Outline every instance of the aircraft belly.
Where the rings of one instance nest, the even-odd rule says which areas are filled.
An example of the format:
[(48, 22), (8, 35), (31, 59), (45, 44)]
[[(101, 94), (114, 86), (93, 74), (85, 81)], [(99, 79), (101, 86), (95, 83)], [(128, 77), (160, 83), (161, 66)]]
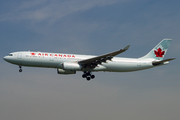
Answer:
[(45, 67), (56, 68), (58, 66), (59, 62), (55, 61), (50, 61), (49, 59), (39, 58), (33, 58), (31, 59), (25, 59), (22, 65), (24, 66), (37, 67)]
[(127, 72), (136, 71), (149, 68), (153, 67), (152, 64), (142, 64), (140, 67), (137, 62), (112, 62), (108, 64), (104, 64), (104, 66), (108, 69), (105, 71), (116, 72)]
[(127, 63), (129, 64), (125, 63), (114, 63), (110, 65), (106, 68), (110, 71), (118, 72), (122, 72), (133, 71), (137, 65), (135, 64), (130, 63), (132, 64)]

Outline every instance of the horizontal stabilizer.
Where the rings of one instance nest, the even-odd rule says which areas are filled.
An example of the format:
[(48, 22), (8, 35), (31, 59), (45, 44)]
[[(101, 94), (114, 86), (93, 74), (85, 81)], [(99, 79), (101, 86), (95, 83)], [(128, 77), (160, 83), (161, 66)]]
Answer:
[(166, 62), (168, 62), (177, 58), (171, 58), (169, 59), (168, 59), (160, 61), (154, 61), (151, 63), (155, 66), (163, 64)]

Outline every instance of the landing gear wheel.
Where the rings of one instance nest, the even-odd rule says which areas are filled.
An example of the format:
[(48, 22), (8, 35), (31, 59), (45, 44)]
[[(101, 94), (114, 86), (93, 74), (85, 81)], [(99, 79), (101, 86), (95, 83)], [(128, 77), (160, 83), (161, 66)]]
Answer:
[(23, 67), (19, 66), (19, 72), (22, 72), (22, 69), (21, 68)]
[(91, 75), (91, 78), (94, 79), (95, 77), (95, 75)]
[(92, 76), (91, 71), (84, 71), (84, 75), (83, 73), (82, 77), (87, 79), (87, 81), (91, 81), (90, 80), (95, 78), (95, 75), (93, 75)]
[(88, 72), (87, 71), (86, 76), (91, 76), (91, 74), (92, 73)]
[(83, 74), (82, 77), (85, 78), (86, 78), (86, 74)]
[(19, 72), (22, 72), (22, 69), (19, 69)]
[(90, 77), (86, 77), (86, 78), (88, 82), (91, 78)]

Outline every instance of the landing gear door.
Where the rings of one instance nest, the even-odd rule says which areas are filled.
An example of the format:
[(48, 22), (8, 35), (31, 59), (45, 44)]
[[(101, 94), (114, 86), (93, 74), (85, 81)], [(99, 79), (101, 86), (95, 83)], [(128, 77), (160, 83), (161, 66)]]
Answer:
[(18, 59), (22, 59), (22, 53), (18, 53), (17, 56)]
[(137, 62), (137, 66), (141, 66), (141, 60), (138, 60)]

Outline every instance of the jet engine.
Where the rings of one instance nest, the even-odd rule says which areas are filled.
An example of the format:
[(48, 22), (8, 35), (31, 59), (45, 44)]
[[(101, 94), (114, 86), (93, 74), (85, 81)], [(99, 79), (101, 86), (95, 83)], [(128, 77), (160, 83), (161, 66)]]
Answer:
[(76, 74), (76, 71), (68, 70), (59, 69), (58, 67), (57, 72), (59, 74)]
[(73, 70), (71, 71), (75, 70), (73, 71), (80, 70), (81, 70), (81, 66), (77, 63), (71, 62), (66, 62), (62, 64), (64, 70)]

